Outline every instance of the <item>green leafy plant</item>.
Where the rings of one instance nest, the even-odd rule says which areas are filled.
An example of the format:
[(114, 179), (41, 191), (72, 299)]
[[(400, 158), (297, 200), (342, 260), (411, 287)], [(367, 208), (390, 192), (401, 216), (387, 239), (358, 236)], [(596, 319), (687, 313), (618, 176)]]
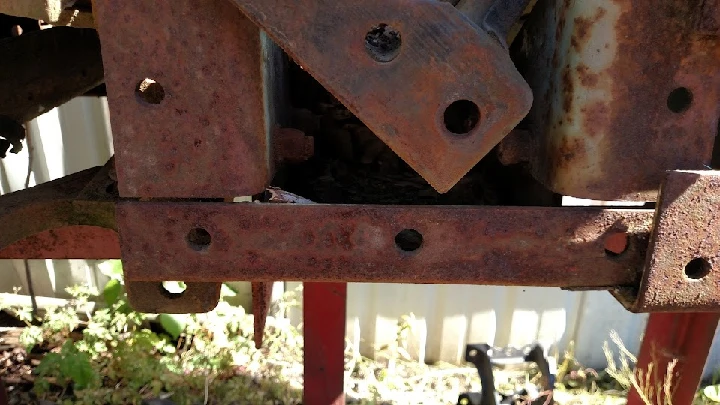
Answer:
[[(266, 345), (261, 351), (255, 348), (253, 340), (253, 318), (241, 307), (222, 301), (215, 310), (205, 314), (179, 315), (136, 313), (128, 304), (119, 260), (100, 267), (109, 280), (101, 293), (87, 287), (79, 286), (66, 289), (72, 298), (65, 306), (47, 309), (42, 317), (34, 320), (26, 308), (2, 308), (9, 310), (28, 325), (21, 334), (21, 339), (27, 350), (48, 351), (35, 370), (36, 377), (33, 390), (39, 398), (59, 403), (86, 404), (138, 404), (148, 398), (170, 398), (175, 404), (220, 403), (274, 403), (292, 404), (300, 402), (302, 367), (285, 367), (286, 363), (302, 365), (302, 339), (300, 333), (285, 320), (268, 319)], [(86, 313), (90, 301), (102, 301), (102, 308)], [(235, 291), (227, 287), (222, 294), (235, 295)]]
[(71, 382), (76, 390), (83, 390), (95, 384), (98, 378), (91, 365), (88, 353), (83, 352), (78, 349), (74, 342), (67, 340), (58, 353), (48, 353), (36, 369), (36, 373), (41, 377), (38, 381), (40, 385), (39, 390), (43, 391), (49, 389), (49, 382), (47, 377), (52, 376), (61, 387), (62, 385), (64, 391)]

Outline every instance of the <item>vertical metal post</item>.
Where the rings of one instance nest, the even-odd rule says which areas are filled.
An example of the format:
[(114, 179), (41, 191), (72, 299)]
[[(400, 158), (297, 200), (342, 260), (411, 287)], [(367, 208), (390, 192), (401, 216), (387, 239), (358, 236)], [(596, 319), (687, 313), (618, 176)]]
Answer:
[(2, 380), (0, 378), (0, 405), (9, 405), (9, 400), (7, 391), (5, 386)]
[[(656, 404), (690, 405), (698, 388), (720, 317), (718, 313), (653, 313), (649, 318), (636, 367), (645, 376), (651, 363), (652, 371), (649, 382), (653, 387), (655, 394), (649, 401)], [(673, 360), (677, 360), (672, 372), (672, 382), (670, 390), (671, 398), (667, 398), (663, 388), (669, 365)], [(627, 405), (642, 405), (645, 403), (634, 388), (629, 394)]]
[(345, 339), (347, 283), (317, 283), (305, 282), (303, 288), (304, 360), (304, 382), (303, 405), (345, 405), (344, 388), (344, 359)]

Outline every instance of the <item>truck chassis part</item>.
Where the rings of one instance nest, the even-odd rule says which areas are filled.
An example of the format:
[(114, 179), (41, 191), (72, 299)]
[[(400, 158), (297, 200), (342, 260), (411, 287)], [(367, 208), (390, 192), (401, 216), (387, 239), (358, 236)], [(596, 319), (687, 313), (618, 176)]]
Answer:
[[(261, 340), (273, 280), (305, 281), (305, 404), (342, 403), (346, 282), (439, 283), (557, 287), (573, 290), (608, 290), (631, 312), (652, 312), (638, 364), (645, 367), (651, 360), (651, 348), (663, 350), (661, 369), (673, 359), (684, 386), (673, 393), (674, 404), (689, 404), (701, 374), (720, 314), (720, 237), (716, 236), (720, 173), (711, 169), (719, 113), (720, 9), (713, 1), (660, 0), (648, 6), (626, 0), (491, 1), (380, 0), (335, 2), (323, 0), (225, 0), (156, 2), (95, 0), (91, 7), (100, 42), (116, 154), (107, 164), (0, 198), (0, 258), (123, 259), (129, 300), (137, 310), (152, 312), (205, 312), (217, 305), (222, 281), (252, 281), (257, 345)], [(281, 168), (312, 158), (317, 143), (294, 124), (288, 101), (288, 65), (295, 64), (323, 86), (396, 155), (440, 194), (451, 191), (480, 163), (492, 159), (527, 169), (547, 191), (585, 198), (650, 202), (655, 208), (560, 207), (542, 202), (525, 206), (318, 204), (270, 186)], [(12, 121), (34, 117), (0, 103), (0, 116)], [(185, 280), (188, 290), (172, 295), (161, 287), (166, 280)], [(75, 97), (98, 83), (94, 76), (65, 91)], [(232, 202), (238, 196), (250, 197), (252, 202)], [(631, 405), (641, 400), (631, 392)]]

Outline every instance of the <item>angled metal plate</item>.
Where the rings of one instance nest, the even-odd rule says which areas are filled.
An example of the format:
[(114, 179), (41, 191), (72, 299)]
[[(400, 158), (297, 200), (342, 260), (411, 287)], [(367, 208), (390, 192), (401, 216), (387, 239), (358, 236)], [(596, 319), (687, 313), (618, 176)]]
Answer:
[[(341, 101), (380, 138), (439, 192), (446, 192), (503, 138), (529, 111), (532, 99), (531, 91), (500, 44), (472, 23), (450, 4), (433, 0), (365, 0), (361, 1), (309, 0), (232, 0), (250, 19), (260, 26), (296, 61)], [(458, 135), (448, 130), (445, 124), (445, 111), (453, 102), (467, 100), (479, 107), (479, 122), (466, 134)], [(400, 36), (399, 48), (394, 48), (397, 42), (386, 44), (395, 54), (389, 62), (381, 62), (368, 51), (365, 35), (383, 24), (395, 30)]]

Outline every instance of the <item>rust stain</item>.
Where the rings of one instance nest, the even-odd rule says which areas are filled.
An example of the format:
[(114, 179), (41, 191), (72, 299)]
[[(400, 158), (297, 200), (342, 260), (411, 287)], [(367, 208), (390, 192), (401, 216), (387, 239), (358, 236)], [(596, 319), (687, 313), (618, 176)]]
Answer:
[[(711, 11), (702, 0), (659, 0), (652, 2), (616, 2), (611, 6), (584, 10), (583, 14), (591, 17), (579, 18), (564, 27), (564, 36), (571, 28), (573, 41), (558, 43), (552, 40), (530, 42), (523, 49), (522, 59), (530, 66), (540, 66), (539, 72), (528, 68), (525, 76), (538, 98), (554, 90), (557, 98), (549, 97), (548, 103), (536, 103), (530, 115), (529, 125), (537, 137), (536, 155), (532, 160), (532, 169), (536, 178), (556, 192), (590, 199), (655, 201), (665, 172), (674, 169), (701, 169), (709, 162), (717, 129), (717, 101), (720, 97), (720, 77), (717, 73), (717, 64), (720, 59), (720, 37), (708, 34), (720, 11), (715, 6)], [(554, 151), (557, 147), (568, 148), (559, 141), (564, 136), (578, 136), (578, 131), (567, 124), (578, 119), (585, 137), (604, 136), (602, 142), (592, 141), (594, 154), (591, 161), (574, 156), (572, 165), (549, 163), (557, 156), (567, 156), (566, 150)], [(525, 28), (537, 36), (556, 28), (567, 12), (560, 3), (542, 2)], [(669, 94), (682, 86), (692, 93), (691, 101), (674, 113), (668, 105)], [(577, 93), (604, 85), (609, 77), (605, 103), (587, 102)], [(614, 30), (609, 38), (593, 38), (595, 24), (603, 24), (602, 30)], [(593, 71), (596, 65), (582, 58), (602, 58), (604, 69)], [(574, 59), (581, 57), (568, 73), (565, 61)], [(597, 44), (597, 49), (585, 49), (589, 40)], [(549, 61), (560, 65), (552, 68), (544, 68)], [(574, 88), (568, 84), (575, 79)]]
[(575, 88), (573, 79), (570, 67), (570, 65), (566, 65), (562, 71), (561, 77), (562, 99), (562, 108), (565, 113), (570, 113), (572, 109), (573, 100), (575, 93)]
[(611, 109), (606, 102), (599, 101), (582, 108), (580, 112), (581, 112), (583, 118), (582, 122), (584, 133), (591, 137), (596, 137), (606, 125), (610, 118)]
[(607, 13), (606, 8), (598, 7), (595, 13), (592, 17), (577, 17), (573, 20), (574, 24), (574, 29), (571, 38), (571, 45), (576, 51), (580, 51), (584, 43), (588, 40), (591, 27), (603, 18)]
[(589, 67), (585, 63), (581, 63), (576, 67), (576, 71), (580, 82), (583, 87), (592, 88), (597, 87), (599, 80), (599, 75), (590, 71)]
[(553, 151), (552, 164), (552, 170), (560, 172), (564, 172), (568, 167), (572, 167), (576, 162), (585, 160), (587, 153), (585, 147), (585, 143), (583, 139), (575, 137), (564, 137)]
[(60, 228), (50, 229), (27, 237), (10, 245), (0, 249), (0, 259), (120, 259), (120, 245), (117, 232), (111, 229), (92, 226), (66, 226)]

